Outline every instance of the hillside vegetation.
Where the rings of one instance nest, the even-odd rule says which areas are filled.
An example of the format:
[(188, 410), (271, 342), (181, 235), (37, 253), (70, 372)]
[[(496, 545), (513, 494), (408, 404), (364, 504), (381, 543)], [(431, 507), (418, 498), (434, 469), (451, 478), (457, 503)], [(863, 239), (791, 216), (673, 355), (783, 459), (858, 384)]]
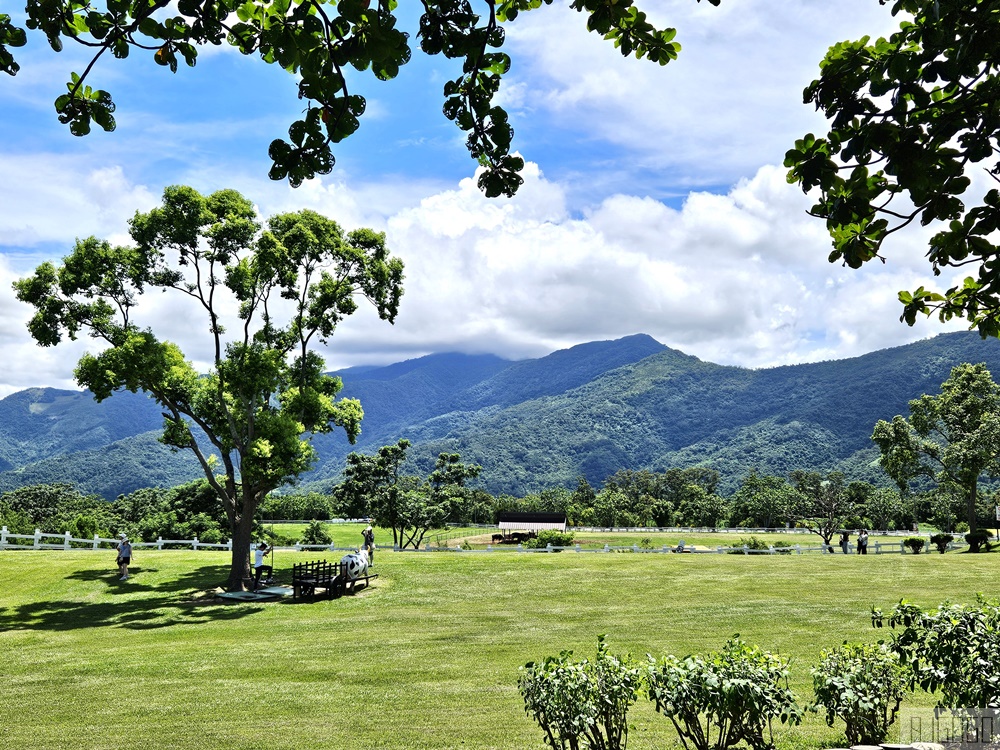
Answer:
[[(791, 470), (843, 471), (848, 478), (885, 483), (870, 436), (876, 421), (907, 413), (908, 401), (924, 393), (936, 393), (955, 364), (981, 361), (1000, 376), (1000, 342), (970, 333), (955, 333), (846, 360), (755, 370), (713, 364), (665, 347), (646, 335), (581, 345), (537, 359), (510, 362), (488, 355), (438, 354), (388, 366), (344, 370), (344, 395), (361, 399), (366, 415), (357, 446), (336, 435), (316, 437), (320, 460), (301, 488), (327, 491), (339, 480), (345, 456), (352, 450), (368, 452), (406, 437), (414, 444), (410, 452), (417, 473), (428, 471), (439, 451), (457, 452), (483, 468), (478, 484), (491, 493), (521, 495), (554, 486), (573, 487), (580, 475), (596, 486), (619, 469), (663, 469), (706, 465), (721, 472), (720, 491), (731, 492), (752, 468), (761, 474), (787, 475)], [(184, 453), (174, 454), (152, 439), (159, 420), (157, 408), (140, 394), (119, 394), (101, 404), (78, 392), (34, 388), (0, 400), (0, 490), (70, 478), (85, 491), (111, 498), (146, 485), (173, 485), (198, 475), (197, 468)]]

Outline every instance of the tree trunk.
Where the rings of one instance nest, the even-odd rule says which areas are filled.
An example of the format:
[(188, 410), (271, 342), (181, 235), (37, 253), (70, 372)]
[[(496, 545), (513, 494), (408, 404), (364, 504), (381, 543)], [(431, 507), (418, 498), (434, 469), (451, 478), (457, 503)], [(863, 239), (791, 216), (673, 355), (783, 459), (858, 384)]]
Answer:
[(233, 592), (245, 590), (244, 579), (250, 577), (250, 562), (249, 558), (253, 523), (253, 516), (243, 514), (234, 531), (232, 542), (231, 570), (226, 585), (227, 591)]
[(977, 530), (976, 523), (976, 508), (977, 488), (978, 478), (974, 479), (970, 488), (967, 511), (967, 519), (970, 532), (974, 532)]

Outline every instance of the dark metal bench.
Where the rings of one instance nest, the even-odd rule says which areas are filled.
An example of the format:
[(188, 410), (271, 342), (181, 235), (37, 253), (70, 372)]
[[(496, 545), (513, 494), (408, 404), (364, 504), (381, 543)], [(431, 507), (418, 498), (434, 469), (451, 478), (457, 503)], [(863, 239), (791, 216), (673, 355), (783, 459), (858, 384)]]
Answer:
[(347, 564), (343, 562), (332, 564), (324, 560), (294, 564), (292, 577), (293, 599), (303, 598), (311, 601), (320, 596), (327, 598), (335, 598), (367, 587), (372, 579), (377, 578), (378, 574), (370, 574), (352, 579), (347, 576)]

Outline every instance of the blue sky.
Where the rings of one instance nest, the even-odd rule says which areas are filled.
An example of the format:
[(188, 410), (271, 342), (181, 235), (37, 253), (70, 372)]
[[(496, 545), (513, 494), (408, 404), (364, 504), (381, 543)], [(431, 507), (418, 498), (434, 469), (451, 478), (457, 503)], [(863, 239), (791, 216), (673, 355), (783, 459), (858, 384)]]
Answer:
[[(81, 49), (55, 54), (35, 35), (15, 54), (23, 69), (16, 78), (0, 78), (0, 373), (0, 396), (33, 385), (72, 387), (72, 366), (88, 341), (41, 351), (23, 328), (29, 311), (14, 300), (9, 283), (43, 261), (63, 256), (77, 237), (97, 235), (124, 242), (127, 218), (154, 206), (165, 185), (184, 183), (206, 192), (233, 186), (255, 202), (263, 215), (309, 206), (350, 227), (371, 226), (387, 232), (390, 245), (407, 264), (406, 293), (394, 327), (362, 312), (340, 328), (325, 355), (330, 368), (392, 362), (437, 351), (491, 352), (510, 358), (537, 356), (578, 343), (645, 332), (666, 344), (711, 361), (757, 367), (853, 356), (942, 332), (936, 321), (909, 328), (898, 322), (897, 290), (932, 282), (923, 255), (927, 235), (917, 231), (896, 241), (887, 264), (857, 272), (827, 264), (828, 244), (822, 225), (805, 215), (809, 200), (785, 182), (781, 159), (796, 137), (824, 125), (800, 99), (828, 45), (843, 39), (888, 33), (897, 24), (876, 0), (724, 0), (721, 8), (688, 0), (646, 0), (640, 4), (655, 22), (677, 26), (682, 56), (666, 68), (622, 56), (585, 28), (583, 17), (558, 3), (523, 15), (507, 31), (513, 67), (501, 92), (515, 128), (515, 146), (528, 162), (525, 187), (515, 199), (487, 200), (478, 193), (462, 133), (441, 115), (441, 88), (456, 63), (423, 55), (414, 43), (413, 61), (390, 83), (359, 73), (352, 84), (369, 102), (359, 133), (337, 147), (335, 172), (295, 190), (267, 179), (267, 144), (281, 135), (302, 107), (289, 74), (231, 50), (205, 49), (196, 67), (172, 75), (138, 51), (126, 61), (100, 60), (91, 83), (113, 92), (118, 130), (75, 139), (56, 119), (52, 104), (71, 72), (87, 64)], [(147, 313), (196, 360), (204, 361), (203, 323), (164, 302)], [(413, 16), (402, 23), (416, 35)]]

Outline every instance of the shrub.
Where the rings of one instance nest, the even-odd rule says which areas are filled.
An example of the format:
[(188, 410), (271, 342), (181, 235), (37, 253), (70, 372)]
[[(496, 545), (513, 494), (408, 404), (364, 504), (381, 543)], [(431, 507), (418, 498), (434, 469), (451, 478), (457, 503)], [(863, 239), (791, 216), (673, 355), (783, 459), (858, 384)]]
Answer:
[(926, 540), (921, 537), (909, 537), (903, 540), (904, 547), (911, 550), (915, 554), (919, 554), (925, 545)]
[(773, 747), (772, 723), (776, 719), (789, 724), (800, 723), (801, 712), (788, 685), (788, 664), (775, 656), (743, 642), (736, 637), (727, 642), (722, 650), (704, 657), (689, 656), (682, 660), (669, 655), (658, 661), (650, 657), (648, 673), (649, 698), (654, 702), (656, 710), (671, 720), (685, 747), (697, 750), (723, 750), (744, 741), (756, 750)]
[(547, 529), (538, 533), (537, 537), (527, 540), (523, 546), (530, 548), (543, 548), (551, 544), (554, 547), (568, 547), (573, 545), (574, 535), (572, 532), (563, 532), (553, 529)]
[(332, 543), (332, 537), (325, 524), (318, 520), (312, 520), (303, 533), (301, 540), (302, 544), (311, 545), (323, 545)]
[(826, 712), (826, 724), (832, 727), (837, 717), (845, 722), (848, 745), (877, 745), (885, 741), (906, 691), (907, 674), (901, 665), (897, 654), (884, 644), (845, 644), (841, 647), (822, 653), (822, 660), (819, 666), (811, 670), (816, 703), (812, 708), (824, 708)]
[(627, 711), (636, 700), (641, 681), (641, 668), (632, 665), (627, 657), (609, 655), (604, 636), (599, 636), (595, 661), (572, 661), (572, 652), (564, 651), (557, 657), (547, 657), (542, 664), (529, 663), (520, 669), (519, 688), (525, 703), (525, 712), (535, 720), (545, 733), (545, 742), (555, 750), (578, 750), (582, 747), (625, 750), (628, 736)]
[(729, 552), (729, 554), (744, 554), (743, 547), (751, 551), (768, 551), (770, 548), (769, 544), (752, 534), (750, 537), (740, 537), (738, 541)]
[(989, 551), (990, 547), (989, 540), (993, 537), (988, 530), (981, 529), (965, 534), (965, 539), (969, 544), (971, 552)]
[(950, 534), (938, 533), (930, 537), (930, 541), (937, 549), (941, 555), (945, 553), (949, 544), (954, 540), (954, 536)]
[(995, 665), (1000, 664), (1000, 602), (977, 595), (977, 603), (968, 605), (942, 604), (935, 610), (925, 612), (915, 605), (902, 600), (888, 616), (878, 609), (872, 610), (872, 622), (877, 628), (887, 624), (902, 631), (894, 635), (892, 644), (904, 667), (910, 671), (910, 687), (918, 686), (929, 693), (936, 693), (941, 708), (987, 707), (1000, 705), (1000, 682)]

